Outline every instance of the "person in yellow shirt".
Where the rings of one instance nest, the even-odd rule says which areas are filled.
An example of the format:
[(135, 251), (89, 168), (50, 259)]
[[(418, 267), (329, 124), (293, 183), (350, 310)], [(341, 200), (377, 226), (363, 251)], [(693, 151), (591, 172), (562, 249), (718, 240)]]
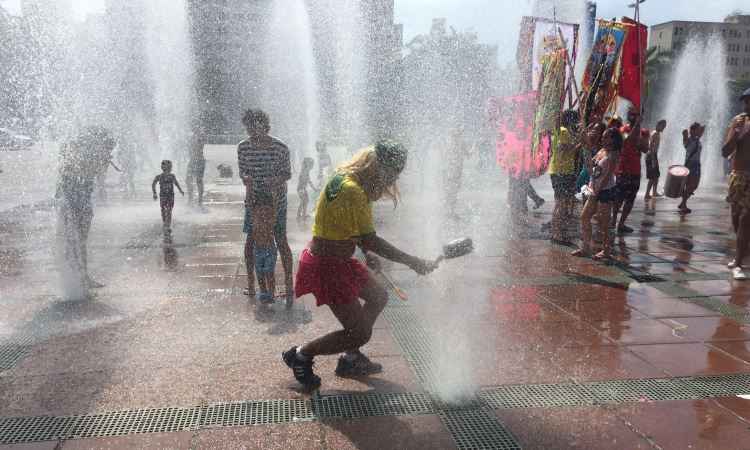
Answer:
[(560, 130), (553, 136), (552, 151), (548, 171), (550, 175), (555, 199), (555, 205), (553, 210), (551, 228), (553, 241), (560, 242), (569, 242), (570, 240), (565, 232), (568, 225), (572, 222), (575, 204), (577, 173), (577, 162), (579, 155), (579, 146), (576, 138), (579, 116), (575, 110), (568, 110), (563, 113)]
[(406, 163), (407, 151), (402, 145), (388, 141), (382, 141), (361, 151), (337, 170), (324, 187), (317, 203), (313, 228), (313, 239), (307, 248), (301, 252), (295, 286), (296, 297), (311, 293), (315, 296), (317, 305), (327, 305), (341, 324), (343, 329), (325, 335), (301, 346), (296, 346), (282, 353), (283, 360), (292, 370), (296, 380), (309, 389), (319, 387), (320, 379), (312, 370), (314, 356), (344, 353), (339, 359), (335, 374), (342, 376), (360, 376), (381, 372), (382, 366), (369, 360), (359, 349), (369, 341), (375, 321), (386, 305), (388, 297), (385, 289), (365, 266), (353, 257), (356, 247), (360, 247), (366, 255), (368, 266), (379, 270), (379, 260), (368, 252), (405, 265), (423, 276), (436, 268), (436, 263), (412, 256), (400, 250), (376, 234), (373, 219), (371, 203), (385, 196), (397, 199), (396, 182)]

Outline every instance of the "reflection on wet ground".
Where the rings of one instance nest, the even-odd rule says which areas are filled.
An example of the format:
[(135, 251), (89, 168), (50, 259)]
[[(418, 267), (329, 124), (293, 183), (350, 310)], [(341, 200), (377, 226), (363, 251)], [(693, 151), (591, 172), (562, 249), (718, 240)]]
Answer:
[[(725, 203), (697, 198), (691, 216), (680, 218), (671, 200), (661, 199), (637, 206), (630, 219), (636, 232), (615, 238), (615, 259), (607, 264), (568, 256), (569, 249), (538, 239), (510, 240), (498, 230), (476, 221), (445, 226), (457, 235), (475, 233), (476, 253), (445, 265), (431, 278), (419, 278), (397, 266), (389, 266), (393, 280), (409, 293), (410, 302), (389, 305), (388, 318), (409, 310), (416, 323), (380, 318), (366, 353), (386, 366), (384, 372), (368, 379), (344, 379), (333, 376), (336, 358), (318, 358), (315, 369), (324, 377), (320, 395), (424, 392), (423, 375), (411, 345), (423, 338), (410, 336), (410, 327), (421, 328), (449, 363), (470, 365), (463, 374), (476, 390), (541, 383), (579, 383), (750, 374), (750, 285), (731, 280), (726, 265), (734, 253), (734, 241)], [(26, 354), (5, 371), (0, 364), (0, 417), (84, 414), (153, 407), (185, 406), (246, 400), (310, 398), (298, 389), (278, 357), (280, 351), (338, 327), (328, 308), (315, 308), (313, 298), (302, 298), (288, 311), (281, 301), (269, 307), (259, 306), (241, 292), (245, 286), (241, 201), (213, 186), (206, 214), (179, 204), (175, 210), (174, 242), (163, 244), (153, 204), (129, 204), (128, 220), (110, 210), (122, 208), (117, 198), (97, 212), (90, 246), (94, 276), (105, 284), (87, 303), (67, 302), (59, 297), (50, 242), (51, 212), (44, 209), (0, 217), (0, 343), (29, 342)], [(729, 395), (703, 395), (708, 398), (612, 404), (606, 407), (587, 405), (496, 409), (497, 420), (526, 448), (736, 448), (738, 443), (749, 442), (750, 399)], [(227, 447), (259, 438), (267, 445), (287, 445), (294, 436), (319, 436), (335, 448), (376, 442), (382, 448), (408, 448), (417, 441), (420, 447), (443, 448), (455, 445), (444, 423), (433, 414), (384, 418), (368, 416), (339, 423), (309, 422), (290, 425), (190, 431), (186, 437), (178, 433), (114, 439), (105, 445), (195, 447), (209, 444)], [(419, 217), (383, 208), (378, 231), (410, 250), (420, 243)], [(289, 222), (290, 242), (296, 255), (309, 238), (309, 224)], [(62, 448), (106, 443), (95, 440), (62, 442)], [(548, 206), (534, 215), (535, 226), (549, 219)], [(358, 430), (385, 430), (368, 442), (365, 431), (353, 442)], [(277, 286), (284, 286), (279, 263)], [(402, 436), (388, 437), (393, 428)]]

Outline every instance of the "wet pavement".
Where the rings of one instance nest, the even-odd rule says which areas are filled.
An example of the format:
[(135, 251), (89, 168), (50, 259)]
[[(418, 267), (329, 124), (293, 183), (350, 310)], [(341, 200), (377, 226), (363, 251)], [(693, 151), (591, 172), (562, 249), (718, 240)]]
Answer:
[[(615, 240), (616, 260), (605, 264), (569, 256), (570, 248), (551, 244), (536, 232), (525, 238), (509, 236), (503, 202), (483, 194), (464, 204), (481, 212), (424, 232), (425, 214), (406, 193), (398, 210), (385, 203), (376, 205), (377, 226), (381, 234), (407, 250), (435, 256), (446, 239), (467, 234), (475, 238), (476, 253), (456, 261), (447, 261), (431, 277), (419, 277), (400, 267), (387, 265), (391, 277), (410, 295), (407, 303), (392, 298), (364, 351), (384, 366), (384, 373), (368, 378), (345, 379), (334, 376), (336, 357), (319, 357), (315, 367), (324, 380), (319, 393), (302, 392), (278, 357), (281, 351), (337, 328), (333, 315), (306, 296), (287, 312), (281, 304), (266, 309), (244, 297), (242, 206), (239, 187), (210, 185), (206, 212), (196, 211), (177, 201), (173, 245), (162, 244), (157, 203), (149, 201), (124, 201), (116, 194), (97, 208), (90, 246), (92, 276), (106, 285), (88, 302), (65, 301), (58, 289), (53, 255), (54, 215), (48, 205), (5, 211), (0, 218), (0, 440), (0, 448), (373, 448), (606, 448), (721, 449), (750, 447), (750, 284), (732, 281), (726, 265), (733, 254), (734, 239), (721, 187), (701, 188), (688, 217), (678, 215), (673, 199), (639, 200), (629, 222), (637, 232)], [(310, 237), (309, 224), (295, 222), (296, 200), (290, 196), (289, 240), (296, 256)], [(530, 217), (534, 229), (549, 218), (550, 204)], [(283, 285), (280, 264), (277, 270), (280, 297)]]

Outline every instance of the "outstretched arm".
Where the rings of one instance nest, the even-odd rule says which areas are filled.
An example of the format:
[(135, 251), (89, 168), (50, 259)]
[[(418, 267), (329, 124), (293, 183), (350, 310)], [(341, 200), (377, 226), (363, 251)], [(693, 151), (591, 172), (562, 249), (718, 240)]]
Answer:
[(158, 182), (159, 178), (158, 174), (154, 179), (152, 183), (152, 187), (153, 197), (155, 200), (157, 197), (156, 189), (156, 185)]
[(182, 195), (184, 195), (184, 193), (176, 177), (175, 176), (174, 181), (175, 185), (181, 194)]
[(400, 250), (374, 233), (360, 237), (360, 246), (365, 253), (372, 252), (382, 257), (395, 262), (403, 264), (407, 266), (416, 272), (422, 275), (432, 272), (437, 266), (434, 262), (424, 260), (408, 254)]

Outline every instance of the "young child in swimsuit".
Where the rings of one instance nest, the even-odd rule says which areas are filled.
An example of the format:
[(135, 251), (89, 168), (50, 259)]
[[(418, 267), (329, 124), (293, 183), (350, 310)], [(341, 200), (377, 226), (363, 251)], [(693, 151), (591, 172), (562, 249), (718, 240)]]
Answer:
[(276, 216), (275, 200), (271, 194), (263, 192), (257, 192), (252, 189), (252, 180), (246, 184), (246, 197), (252, 209), (253, 224), (251, 237), (254, 243), (254, 254), (255, 270), (260, 290), (256, 299), (263, 304), (274, 304), (275, 282), (275, 269), (278, 250), (275, 244), (274, 227)]
[(314, 192), (318, 189), (311, 183), (310, 173), (314, 164), (313, 158), (307, 157), (303, 161), (302, 168), (298, 179), (297, 192), (300, 198), (300, 204), (298, 208), (297, 217), (298, 219), (307, 218), (309, 217), (307, 213), (307, 208), (309, 201), (309, 195), (307, 191), (308, 185)]
[(171, 239), (171, 229), (172, 211), (174, 204), (174, 185), (184, 197), (184, 193), (179, 184), (174, 174), (171, 173), (173, 163), (169, 160), (163, 160), (161, 164), (162, 173), (155, 177), (152, 183), (153, 200), (157, 200), (156, 185), (160, 185), (159, 194), (160, 204), (164, 230), (165, 240)]

